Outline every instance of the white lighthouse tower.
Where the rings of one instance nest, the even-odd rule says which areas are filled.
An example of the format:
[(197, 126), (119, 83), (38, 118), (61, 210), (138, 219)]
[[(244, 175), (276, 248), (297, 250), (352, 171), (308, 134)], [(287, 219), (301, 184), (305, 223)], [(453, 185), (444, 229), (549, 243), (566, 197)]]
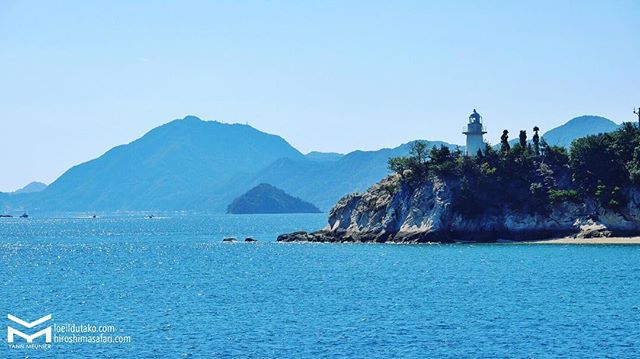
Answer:
[(482, 117), (474, 109), (472, 114), (469, 117), (469, 122), (462, 132), (466, 135), (466, 148), (465, 153), (469, 156), (473, 156), (477, 155), (478, 151), (485, 149), (485, 145), (483, 135), (487, 133), (485, 128), (482, 123)]

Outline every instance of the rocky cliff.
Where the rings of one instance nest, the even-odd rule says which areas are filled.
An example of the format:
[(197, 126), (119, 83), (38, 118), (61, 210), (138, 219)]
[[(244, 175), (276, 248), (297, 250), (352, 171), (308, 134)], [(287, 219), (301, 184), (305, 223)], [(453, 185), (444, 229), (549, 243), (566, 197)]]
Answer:
[(460, 179), (434, 176), (417, 183), (406, 181), (396, 174), (388, 177), (363, 193), (351, 194), (341, 199), (330, 212), (328, 224), (324, 229), (313, 233), (297, 232), (279, 236), (278, 241), (284, 242), (299, 241), (322, 242), (392, 242), (409, 243), (465, 241), (480, 242), (490, 242), (500, 240), (533, 240), (565, 236), (585, 236), (636, 235), (640, 233), (640, 192), (637, 188), (627, 189), (628, 203), (615, 211), (599, 206), (594, 199), (575, 202), (556, 203), (537, 213), (500, 207), (473, 217), (461, 214), (453, 204), (460, 187)]

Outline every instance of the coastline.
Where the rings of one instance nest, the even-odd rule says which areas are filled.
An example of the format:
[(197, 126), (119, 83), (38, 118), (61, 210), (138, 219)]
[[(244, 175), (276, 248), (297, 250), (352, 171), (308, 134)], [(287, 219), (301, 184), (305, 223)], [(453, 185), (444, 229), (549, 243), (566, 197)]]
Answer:
[(640, 245), (640, 237), (604, 237), (586, 238), (582, 238), (566, 237), (546, 240), (519, 242), (525, 244), (572, 244), (576, 245), (593, 244), (598, 244), (602, 245), (615, 244)]
[(301, 231), (279, 235), (276, 242), (291, 243), (369, 243), (392, 244), (434, 244), (459, 243), (480, 244), (485, 243), (490, 244), (494, 243), (523, 245), (532, 244), (560, 244), (583, 245), (640, 245), (640, 236), (633, 235), (629, 236), (596, 237), (586, 238), (568, 236), (546, 237), (546, 239), (509, 239), (503, 238), (495, 240), (478, 240), (464, 241), (448, 238), (445, 240), (439, 240), (436, 236), (429, 239), (408, 236), (402, 237), (402, 240), (380, 237), (358, 236), (351, 235), (345, 236), (336, 235), (325, 230), (320, 230), (312, 233)]

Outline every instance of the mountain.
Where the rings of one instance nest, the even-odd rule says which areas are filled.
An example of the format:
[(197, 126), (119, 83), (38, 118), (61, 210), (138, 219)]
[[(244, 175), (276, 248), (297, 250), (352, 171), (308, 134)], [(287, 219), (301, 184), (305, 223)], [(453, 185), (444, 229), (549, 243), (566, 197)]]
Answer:
[(572, 119), (566, 123), (543, 134), (543, 138), (551, 145), (555, 145), (563, 147), (569, 147), (572, 141), (580, 137), (613, 131), (619, 127), (619, 125), (612, 121), (606, 118), (598, 116), (581, 116)]
[(329, 162), (333, 162), (338, 160), (345, 156), (344, 155), (339, 153), (327, 152), (321, 152), (313, 151), (305, 155), (306, 158), (314, 161)]
[[(389, 158), (408, 154), (411, 143), (375, 151), (356, 151), (346, 154), (315, 152), (304, 155), (290, 145), (281, 137), (261, 132), (247, 125), (221, 123), (213, 121), (203, 121), (191, 115), (156, 128), (131, 143), (115, 147), (100, 157), (72, 168), (41, 192), (0, 195), (0, 209), (11, 210), (48, 211), (184, 210), (223, 212), (231, 200), (262, 183), (269, 183), (297, 197), (306, 199), (326, 211), (341, 197), (352, 192), (362, 192), (389, 174), (387, 163)], [(576, 137), (615, 129), (616, 124), (602, 117), (582, 116), (544, 134), (544, 138), (551, 144), (567, 145)], [(456, 146), (437, 141), (427, 142), (428, 146)]]
[(16, 194), (33, 193), (40, 192), (47, 188), (47, 185), (43, 183), (34, 181), (28, 184), (22, 188), (12, 192), (12, 194)]
[(12, 208), (8, 205), (9, 199), (9, 194), (1, 192), (0, 193), (0, 214), (5, 214), (5, 212), (6, 212)]
[[(176, 120), (152, 130), (139, 139), (129, 144), (116, 147), (98, 158), (73, 167), (42, 192), (0, 197), (0, 208), (46, 212), (57, 211), (178, 210), (200, 210), (223, 212), (232, 199), (262, 183), (269, 183), (297, 197), (304, 198), (327, 210), (343, 195), (356, 191), (363, 191), (389, 174), (387, 164), (388, 158), (408, 154), (411, 142), (394, 148), (371, 151), (355, 151), (345, 154), (314, 152), (304, 156), (280, 137), (264, 133), (245, 125), (233, 125), (201, 120), (191, 115), (181, 120)], [(428, 142), (429, 147), (443, 144), (454, 147), (439, 141)]]
[(30, 199), (29, 207), (34, 209), (64, 211), (109, 210), (136, 210), (159, 209), (165, 210), (202, 209), (223, 211), (226, 204), (237, 194), (229, 191), (235, 182), (282, 158), (304, 159), (303, 155), (280, 137), (261, 132), (247, 125), (227, 124), (211, 121), (203, 121), (193, 116), (188, 116), (183, 119), (173, 121), (152, 130), (139, 139), (125, 145), (117, 146), (98, 158), (71, 168), (36, 197)]
[[(392, 157), (408, 155), (412, 142), (394, 148), (375, 151), (355, 151), (342, 156), (338, 161), (319, 162), (306, 159), (280, 159), (267, 167), (252, 178), (250, 182), (243, 186), (249, 188), (260, 183), (269, 183), (282, 189), (295, 196), (306, 199), (317, 205), (323, 210), (328, 210), (340, 198), (348, 193), (365, 191), (369, 187), (389, 174), (387, 163), (388, 159)], [(439, 141), (425, 141), (428, 147), (444, 145), (452, 147), (456, 146)]]
[(288, 194), (282, 190), (266, 183), (262, 183), (247, 192), (234, 200), (227, 208), (227, 213), (238, 214), (289, 213), (321, 213), (317, 207), (310, 203)]

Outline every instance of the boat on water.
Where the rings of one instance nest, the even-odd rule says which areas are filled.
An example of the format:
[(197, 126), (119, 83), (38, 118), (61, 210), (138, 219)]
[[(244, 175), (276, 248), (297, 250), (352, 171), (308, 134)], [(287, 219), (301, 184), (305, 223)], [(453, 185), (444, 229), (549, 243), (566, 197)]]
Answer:
[(2, 214), (1, 213), (0, 218), (13, 218), (13, 215), (6, 214)]
[(19, 217), (22, 218), (28, 218), (29, 216), (26, 212), (24, 213)]

